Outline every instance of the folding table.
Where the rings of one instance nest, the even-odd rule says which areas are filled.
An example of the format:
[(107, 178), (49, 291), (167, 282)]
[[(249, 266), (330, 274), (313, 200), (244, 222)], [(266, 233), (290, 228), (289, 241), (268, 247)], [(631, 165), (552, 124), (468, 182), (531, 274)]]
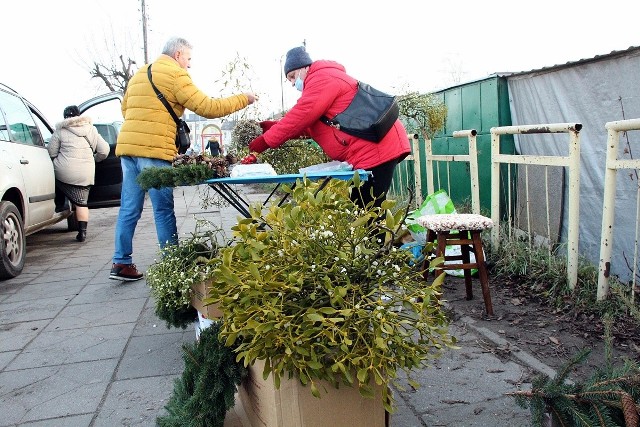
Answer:
[[(308, 172), (304, 174), (288, 174), (276, 175), (254, 176), (230, 177), (209, 179), (204, 182), (210, 186), (215, 191), (241, 214), (247, 218), (251, 217), (249, 210), (250, 203), (235, 190), (231, 185), (238, 184), (242, 185), (262, 183), (263, 184), (275, 184), (274, 188), (262, 204), (265, 207), (282, 183), (292, 183), (294, 188), (297, 181), (306, 178), (310, 180), (323, 180), (318, 190), (322, 189), (332, 179), (348, 180), (353, 178), (354, 174), (358, 173), (360, 180), (367, 181), (372, 172), (359, 169), (356, 171), (338, 171), (316, 172)], [(288, 197), (288, 192), (278, 201), (278, 206), (282, 205)]]

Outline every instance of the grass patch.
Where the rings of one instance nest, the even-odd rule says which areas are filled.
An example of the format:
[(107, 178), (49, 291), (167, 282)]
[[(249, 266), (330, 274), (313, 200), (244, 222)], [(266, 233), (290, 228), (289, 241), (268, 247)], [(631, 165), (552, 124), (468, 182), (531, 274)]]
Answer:
[(630, 285), (622, 283), (614, 278), (609, 279), (610, 295), (602, 301), (597, 301), (598, 267), (583, 258), (579, 258), (577, 283), (575, 289), (570, 289), (567, 280), (567, 269), (566, 246), (560, 245), (550, 250), (547, 246), (533, 244), (527, 236), (511, 237), (502, 232), (499, 248), (491, 247), (490, 242), (486, 242), (487, 260), (493, 277), (514, 283), (527, 289), (527, 293), (540, 299), (545, 303), (560, 311), (599, 315), (601, 317), (608, 313), (613, 319), (632, 316), (640, 323), (640, 318), (636, 303), (631, 301), (631, 292)]

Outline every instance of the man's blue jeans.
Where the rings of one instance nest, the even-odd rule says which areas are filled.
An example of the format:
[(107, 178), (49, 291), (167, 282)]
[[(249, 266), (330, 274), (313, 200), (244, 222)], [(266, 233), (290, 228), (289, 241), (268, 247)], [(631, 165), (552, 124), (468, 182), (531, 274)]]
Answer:
[[(171, 167), (171, 162), (163, 160), (139, 157), (124, 156), (120, 157), (123, 177), (121, 196), (121, 202), (115, 232), (115, 249), (112, 263), (127, 264), (132, 264), (133, 241), (136, 225), (142, 214), (145, 197), (145, 192), (137, 182), (138, 175), (144, 168), (153, 167)], [(153, 209), (158, 242), (161, 249), (168, 244), (176, 244), (178, 239), (172, 186), (163, 188), (148, 190)]]

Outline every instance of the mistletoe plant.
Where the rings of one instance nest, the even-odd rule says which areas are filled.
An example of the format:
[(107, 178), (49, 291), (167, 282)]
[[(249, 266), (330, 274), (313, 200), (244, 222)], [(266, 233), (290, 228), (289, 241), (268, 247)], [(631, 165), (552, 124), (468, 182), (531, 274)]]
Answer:
[[(396, 248), (393, 241), (406, 213), (402, 211), (394, 212), (395, 202), (388, 200), (379, 208), (360, 209), (350, 199), (348, 190), (359, 191), (360, 181), (355, 173), (352, 181), (333, 180), (323, 189), (308, 180), (299, 181), (293, 190), (288, 188), (292, 202), (279, 206), (270, 206), (263, 216), (259, 206), (252, 206), (252, 218), (240, 220), (233, 229), (235, 244), (221, 249), (219, 262), (212, 274), (214, 295), (206, 302), (220, 302), (225, 318), (220, 334), (226, 345), (236, 348), (238, 360), (249, 366), (257, 359), (265, 360), (264, 378), (272, 375), (278, 388), (282, 377), (297, 377), (317, 397), (321, 396), (317, 380), (326, 380), (336, 387), (340, 384), (358, 386), (361, 396), (374, 397), (374, 382), (382, 389), (383, 404), (388, 411), (394, 411), (394, 402), (388, 384), (396, 382), (398, 369), (407, 372), (425, 365), (444, 348), (454, 345), (455, 339), (448, 334), (448, 322), (440, 300), (441, 281), (425, 283), (409, 252)], [(385, 234), (385, 243), (376, 237)]]
[(400, 114), (403, 118), (408, 132), (420, 132), (424, 139), (432, 139), (435, 134), (445, 126), (448, 108), (436, 95), (428, 93), (426, 94), (421, 94), (417, 92), (412, 92), (399, 97)]
[(147, 270), (146, 281), (155, 300), (155, 312), (158, 317), (166, 322), (167, 327), (178, 327), (184, 329), (197, 319), (197, 312), (191, 305), (191, 286), (203, 280), (209, 273), (210, 268), (209, 261), (217, 256), (219, 247), (218, 240), (220, 229), (207, 229), (208, 221), (198, 220), (195, 231), (189, 238), (183, 239), (175, 245), (168, 245), (160, 253), (160, 259), (156, 260)]
[[(329, 161), (328, 157), (316, 143), (308, 139), (294, 139), (286, 142), (274, 150), (268, 150), (260, 154), (261, 161), (271, 164), (278, 174), (298, 173), (300, 168), (302, 168)], [(232, 132), (232, 149), (239, 157), (243, 157), (249, 153), (248, 146), (251, 141), (262, 134), (262, 130), (257, 121), (251, 120), (242, 120), (237, 123)]]

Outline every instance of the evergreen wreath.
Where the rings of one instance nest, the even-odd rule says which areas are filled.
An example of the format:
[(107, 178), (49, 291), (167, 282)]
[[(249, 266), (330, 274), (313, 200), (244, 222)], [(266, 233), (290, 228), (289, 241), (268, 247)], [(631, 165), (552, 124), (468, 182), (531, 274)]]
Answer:
[(201, 331), (199, 342), (183, 345), (183, 358), (185, 366), (182, 376), (175, 380), (173, 394), (165, 408), (169, 415), (157, 417), (157, 425), (161, 427), (223, 427), (227, 411), (234, 406), (237, 387), (246, 376), (248, 371), (242, 364), (235, 361), (235, 354), (232, 348), (226, 347), (219, 340), (220, 322), (214, 322), (211, 326)]

